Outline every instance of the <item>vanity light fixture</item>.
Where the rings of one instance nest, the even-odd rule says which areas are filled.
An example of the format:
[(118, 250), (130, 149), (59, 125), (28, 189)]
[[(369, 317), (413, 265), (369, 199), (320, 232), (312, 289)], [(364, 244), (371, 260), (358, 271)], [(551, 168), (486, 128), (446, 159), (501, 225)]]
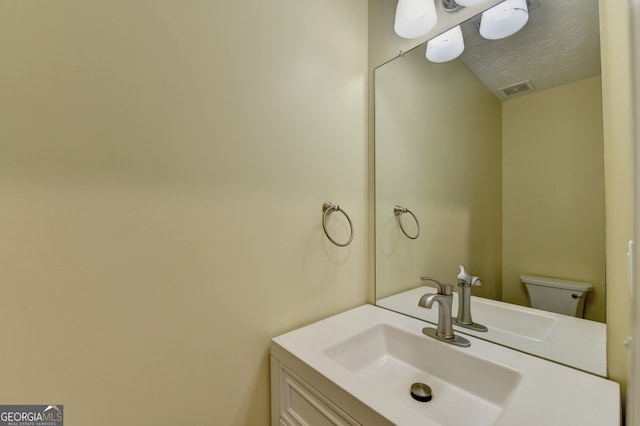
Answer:
[(432, 39), (427, 42), (426, 53), (426, 58), (432, 62), (439, 63), (451, 61), (461, 55), (465, 47), (461, 28), (459, 25)]
[(505, 0), (505, 1), (493, 7), (482, 13), (479, 32), (484, 39), (495, 40), (505, 38), (514, 34), (524, 27), (527, 22), (529, 17), (527, 4), (527, 0)]
[(430, 30), (434, 28), (437, 22), (436, 10), (434, 0), (398, 0), (395, 17), (394, 28), (397, 35), (404, 38), (411, 39), (420, 37), (426, 35)]

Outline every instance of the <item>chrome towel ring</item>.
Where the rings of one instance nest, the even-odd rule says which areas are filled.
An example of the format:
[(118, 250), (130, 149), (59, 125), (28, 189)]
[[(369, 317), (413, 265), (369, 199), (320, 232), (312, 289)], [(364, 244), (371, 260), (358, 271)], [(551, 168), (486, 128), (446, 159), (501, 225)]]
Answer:
[[(416, 217), (413, 212), (406, 208), (396, 205), (394, 208), (394, 213), (398, 218), (398, 222), (402, 231), (407, 238), (413, 239), (417, 239), (420, 234), (420, 225)], [(401, 217), (403, 213), (409, 213), (413, 218), (416, 224), (417, 230), (415, 236), (408, 235), (402, 224)]]
[[(341, 210), (337, 204), (329, 202), (325, 202), (322, 207), (323, 213), (322, 224), (324, 232), (328, 239), (335, 245), (340, 247), (344, 247), (350, 244), (353, 238), (354, 231), (353, 226), (351, 220), (344, 210)], [(329, 234), (327, 230), (326, 223), (327, 218), (331, 213), (340, 211), (346, 218), (349, 224), (350, 228), (350, 237), (346, 243), (340, 243), (334, 240)]]

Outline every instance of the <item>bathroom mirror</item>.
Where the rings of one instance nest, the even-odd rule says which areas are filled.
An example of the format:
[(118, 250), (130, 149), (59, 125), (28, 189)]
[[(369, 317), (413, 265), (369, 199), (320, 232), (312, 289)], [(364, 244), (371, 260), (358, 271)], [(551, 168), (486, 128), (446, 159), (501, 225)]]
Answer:
[[(474, 296), (505, 302), (515, 307), (529, 305), (529, 296), (519, 276), (532, 275), (590, 283), (594, 288), (585, 297), (584, 319), (571, 319), (597, 325), (605, 334), (605, 274), (604, 173), (600, 66), (598, 0), (529, 0), (529, 20), (523, 29), (508, 38), (488, 41), (479, 35), (480, 15), (461, 25), (466, 49), (458, 59), (444, 63), (432, 63), (425, 58), (425, 44), (375, 69), (375, 172), (376, 304), (416, 316), (415, 305), (405, 309), (386, 300), (424, 287), (421, 276), (430, 276), (455, 286), (459, 264), (483, 281), (471, 291)], [(552, 359), (554, 355), (509, 341), (499, 343)], [(412, 214), (393, 212), (396, 205), (410, 210), (420, 224), (420, 236), (412, 240), (418, 230)], [(569, 338), (565, 352), (579, 346)], [(571, 360), (561, 359), (562, 364), (572, 365)], [(491, 340), (491, 336), (474, 335)]]

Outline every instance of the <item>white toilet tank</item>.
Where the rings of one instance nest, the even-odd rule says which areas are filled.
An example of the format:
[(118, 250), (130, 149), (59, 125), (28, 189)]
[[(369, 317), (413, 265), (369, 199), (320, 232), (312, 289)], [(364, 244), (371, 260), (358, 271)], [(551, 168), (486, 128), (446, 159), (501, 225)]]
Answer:
[(526, 275), (521, 275), (520, 278), (522, 283), (526, 286), (532, 307), (534, 308), (582, 318), (584, 314), (584, 306), (586, 295), (593, 287), (591, 284), (582, 282), (555, 278)]

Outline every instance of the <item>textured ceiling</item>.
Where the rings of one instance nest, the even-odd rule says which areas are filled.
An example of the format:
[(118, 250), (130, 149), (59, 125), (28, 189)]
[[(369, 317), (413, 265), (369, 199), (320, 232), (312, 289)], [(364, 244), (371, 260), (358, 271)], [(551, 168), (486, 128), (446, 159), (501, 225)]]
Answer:
[(529, 21), (523, 29), (510, 37), (500, 40), (485, 40), (478, 33), (479, 17), (466, 22), (463, 26), (465, 50), (461, 57), (464, 62), (495, 95), (502, 100), (507, 99), (497, 89), (513, 85), (529, 79), (537, 91), (564, 84), (600, 74), (600, 57), (598, 0), (530, 0)]

